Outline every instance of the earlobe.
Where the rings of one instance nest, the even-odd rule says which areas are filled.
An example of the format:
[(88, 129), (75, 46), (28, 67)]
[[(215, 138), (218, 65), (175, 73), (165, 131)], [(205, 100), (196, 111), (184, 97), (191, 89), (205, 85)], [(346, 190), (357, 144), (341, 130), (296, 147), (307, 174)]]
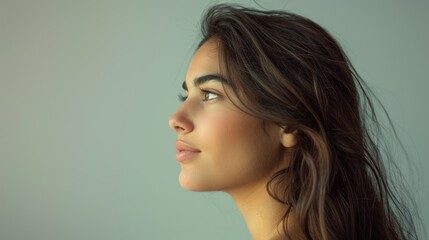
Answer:
[(281, 138), (281, 142), (283, 146), (287, 148), (291, 148), (295, 146), (297, 142), (297, 130), (290, 131), (289, 132), (287, 127), (283, 128), (282, 127)]

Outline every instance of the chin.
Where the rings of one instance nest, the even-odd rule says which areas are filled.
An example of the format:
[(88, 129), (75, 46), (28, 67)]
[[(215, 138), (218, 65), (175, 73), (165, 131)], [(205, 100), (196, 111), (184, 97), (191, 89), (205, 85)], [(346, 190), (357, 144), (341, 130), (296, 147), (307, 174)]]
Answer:
[(179, 183), (183, 189), (185, 189), (189, 191), (200, 192), (217, 191), (220, 189), (215, 187), (211, 184), (208, 184), (207, 181), (204, 181), (200, 179), (190, 177), (181, 173), (179, 176)]

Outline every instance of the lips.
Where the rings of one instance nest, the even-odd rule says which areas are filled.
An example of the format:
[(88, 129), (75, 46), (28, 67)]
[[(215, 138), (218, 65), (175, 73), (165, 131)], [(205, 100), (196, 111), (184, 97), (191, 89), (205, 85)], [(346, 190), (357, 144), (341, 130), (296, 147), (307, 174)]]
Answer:
[(179, 141), (176, 141), (176, 151), (177, 149), (176, 156), (176, 160), (179, 162), (183, 162), (187, 160), (191, 159), (197, 156), (201, 151), (190, 144), (181, 140), (177, 140)]

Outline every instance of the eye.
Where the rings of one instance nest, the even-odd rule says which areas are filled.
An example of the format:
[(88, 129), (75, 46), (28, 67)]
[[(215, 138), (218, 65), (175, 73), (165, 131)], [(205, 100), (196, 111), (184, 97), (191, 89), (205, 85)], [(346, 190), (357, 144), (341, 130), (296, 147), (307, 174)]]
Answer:
[(219, 95), (210, 91), (205, 90), (201, 90), (203, 94), (204, 98), (203, 97), (203, 101), (208, 101), (216, 99), (220, 96)]
[[(208, 101), (216, 99), (219, 97), (219, 94), (217, 94), (207, 90), (201, 90), (203, 97), (203, 101)], [(178, 96), (179, 101), (183, 102), (187, 100), (188, 96), (184, 95), (179, 93)]]

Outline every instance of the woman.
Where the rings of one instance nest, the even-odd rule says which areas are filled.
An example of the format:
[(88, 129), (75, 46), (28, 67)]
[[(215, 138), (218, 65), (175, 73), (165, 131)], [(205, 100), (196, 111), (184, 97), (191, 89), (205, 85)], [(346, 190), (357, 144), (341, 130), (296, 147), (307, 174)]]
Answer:
[(178, 134), (176, 158), (181, 165), (179, 180), (182, 187), (194, 191), (223, 191), (231, 195), (242, 213), (254, 239), (411, 239), (417, 238), (412, 219), (386, 178), (380, 150), (372, 133), (374, 126), (368, 123), (377, 124), (372, 104), (362, 82), (336, 41), (320, 26), (308, 19), (285, 11), (262, 11), (235, 5), (218, 4), (208, 9), (202, 24), (202, 38), (190, 64), (183, 87), (187, 96), (181, 96), (183, 103), (169, 121), (169, 125)]

